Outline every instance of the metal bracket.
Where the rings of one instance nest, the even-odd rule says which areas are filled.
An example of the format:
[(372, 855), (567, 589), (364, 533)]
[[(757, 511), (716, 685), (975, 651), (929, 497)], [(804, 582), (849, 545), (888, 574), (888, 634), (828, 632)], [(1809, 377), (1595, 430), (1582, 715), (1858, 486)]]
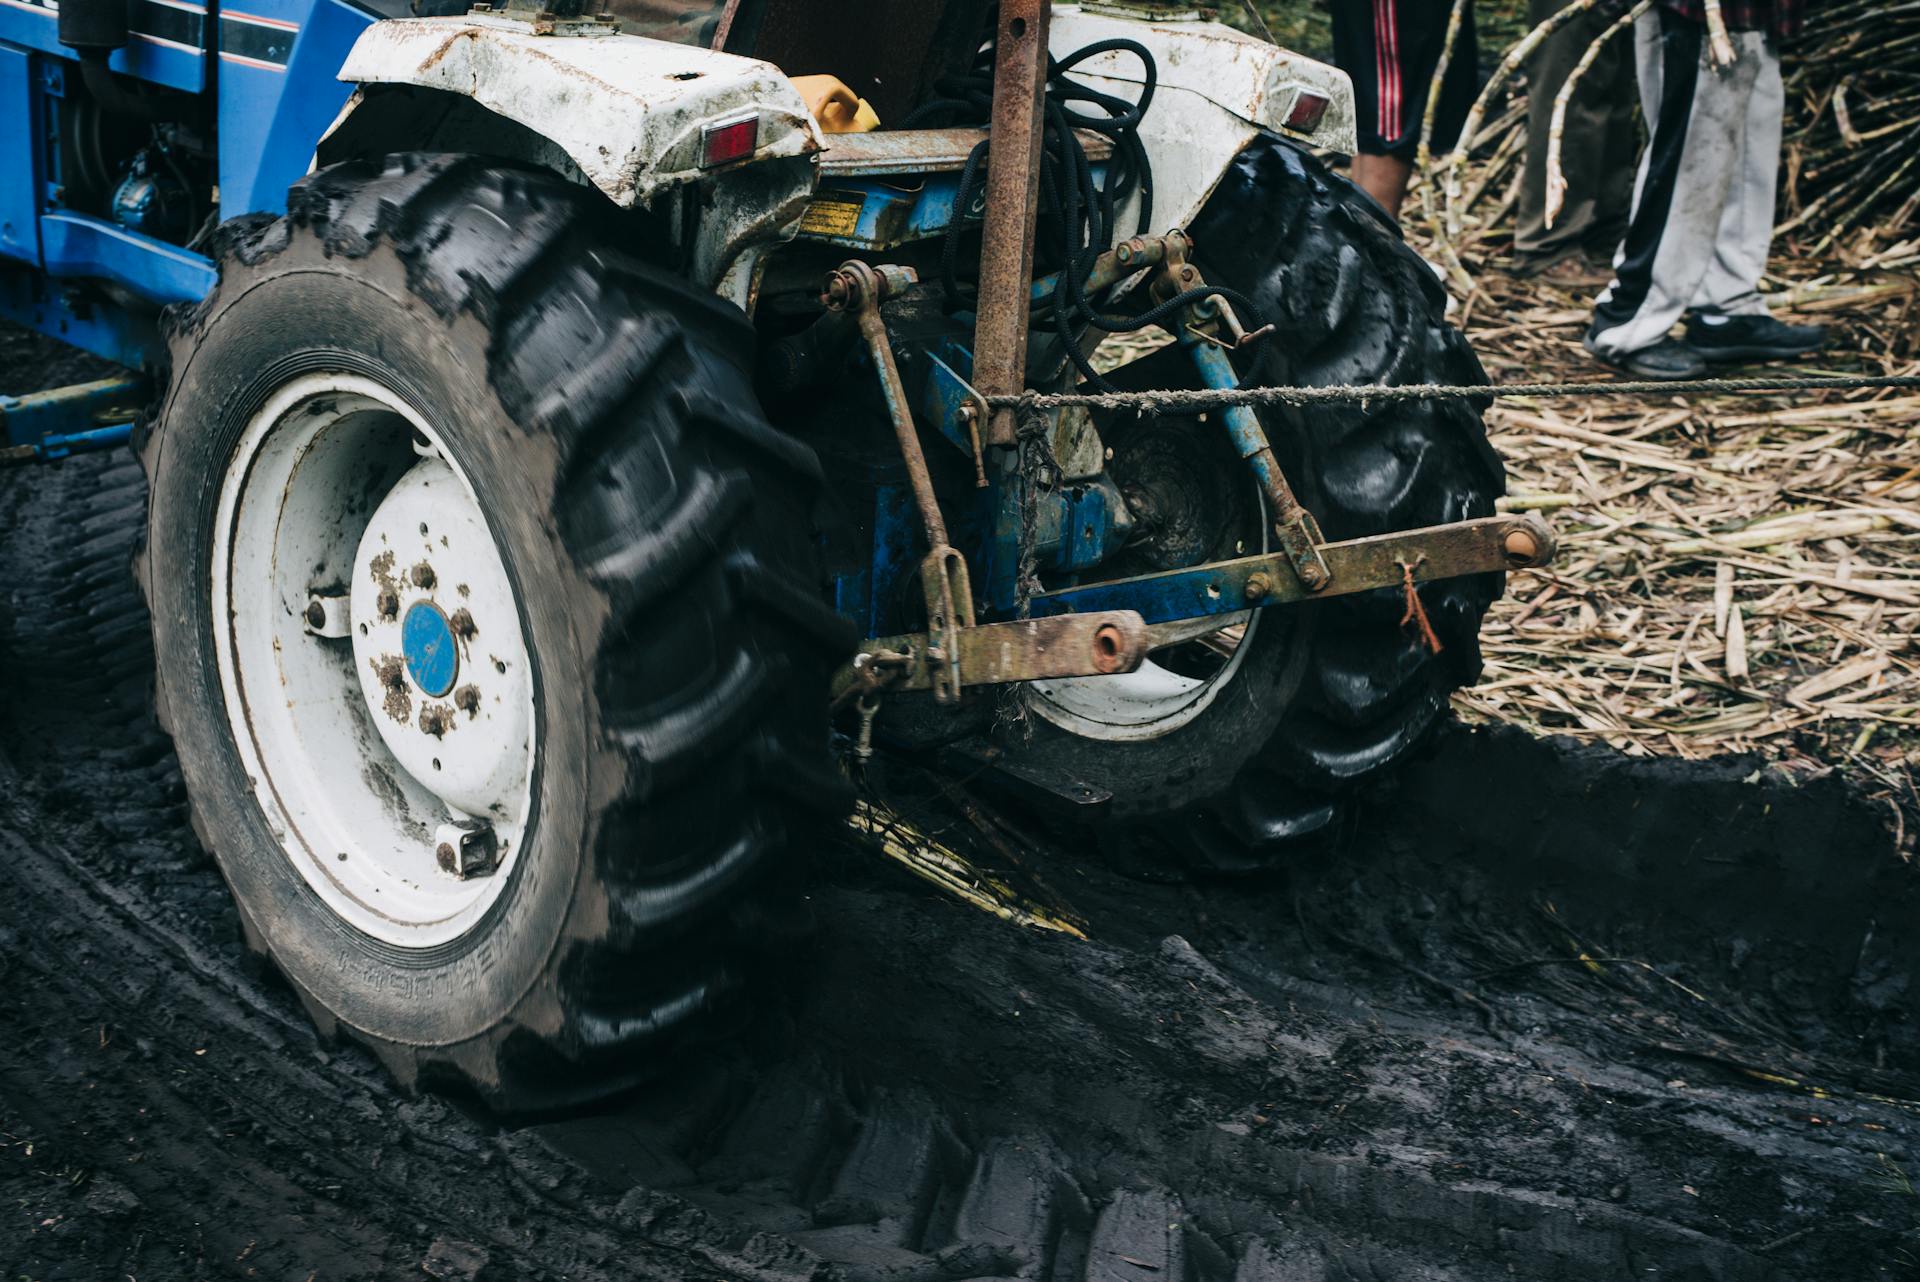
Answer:
[(921, 575), (928, 622), (928, 645), (924, 653), (931, 667), (930, 684), (938, 703), (955, 703), (960, 698), (963, 675), (961, 635), (976, 624), (967, 564), (959, 552), (950, 546), (943, 544), (935, 547), (921, 563)]
[(977, 489), (989, 486), (984, 467), (982, 432), (988, 410), (986, 398), (937, 355), (927, 352), (928, 376), (925, 381), (921, 407), (923, 414), (938, 426), (943, 435), (962, 452), (970, 454), (974, 463)]
[(350, 595), (344, 592), (314, 592), (309, 595), (308, 602), (302, 613), (302, 629), (312, 636), (329, 639), (345, 639), (351, 636)]

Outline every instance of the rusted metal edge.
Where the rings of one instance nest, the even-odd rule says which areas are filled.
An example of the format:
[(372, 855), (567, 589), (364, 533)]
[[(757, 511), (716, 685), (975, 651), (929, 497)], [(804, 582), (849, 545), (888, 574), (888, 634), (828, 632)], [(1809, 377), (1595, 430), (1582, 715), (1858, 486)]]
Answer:
[[(976, 386), (987, 396), (1016, 394), (1024, 389), (1033, 242), (1043, 128), (1043, 106), (1051, 0), (1002, 0), (998, 15), (991, 131), (979, 278), (973, 373)], [(987, 439), (992, 444), (1012, 444), (1015, 439), (1015, 412), (1010, 408), (995, 409), (989, 421)]]
[[(956, 629), (959, 665), (968, 686), (1120, 673), (1137, 669), (1150, 648), (1148, 628), (1139, 613), (1129, 609), (1020, 620)], [(836, 674), (831, 687), (836, 701), (845, 693), (868, 683), (888, 691), (933, 689), (942, 661), (932, 655), (927, 633), (916, 633), (865, 641), (858, 656)], [(866, 669), (881, 674), (877, 682), (865, 677)]]
[(1554, 558), (1555, 539), (1550, 527), (1536, 515), (1517, 513), (1322, 545), (1318, 548), (1331, 574), (1327, 584), (1315, 591), (1301, 582), (1286, 554), (1281, 551), (1035, 595), (1030, 606), (1035, 615), (1086, 614), (1123, 608), (1137, 610), (1149, 625), (1403, 585), (1410, 573), (1415, 584), (1464, 575), (1545, 566)]
[[(974, 148), (990, 134), (982, 127), (961, 126), (922, 130), (896, 130), (826, 135), (818, 163), (822, 177), (857, 177), (863, 175), (891, 175), (961, 171)], [(1097, 163), (1111, 158), (1112, 139), (1087, 129), (1074, 131), (1089, 160)]]

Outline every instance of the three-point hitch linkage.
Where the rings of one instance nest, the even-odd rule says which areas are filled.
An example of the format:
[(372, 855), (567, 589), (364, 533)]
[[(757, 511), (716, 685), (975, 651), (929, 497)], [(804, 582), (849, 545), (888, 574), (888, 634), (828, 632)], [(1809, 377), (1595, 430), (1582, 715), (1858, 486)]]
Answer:
[[(1330, 544), (1289, 483), (1256, 410), (1228, 404), (1217, 415), (1258, 485), (1268, 520), (1269, 550), (1249, 557), (1031, 594), (1023, 580), (1013, 621), (978, 624), (966, 558), (951, 544), (880, 307), (917, 286), (912, 269), (852, 261), (830, 274), (821, 300), (828, 308), (853, 312), (876, 370), (930, 549), (920, 566), (928, 630), (869, 640), (835, 678), (836, 705), (872, 697), (881, 689), (930, 689), (939, 703), (956, 702), (965, 686), (1133, 671), (1151, 649), (1211, 616), (1381, 588), (1402, 588), (1417, 613), (1416, 585), (1433, 579), (1543, 565), (1553, 556), (1553, 533), (1534, 515), (1499, 516)], [(1051, 14), (1050, 0), (1005, 0), (998, 10), (981, 258), (970, 382), (937, 358), (920, 409), (942, 437), (970, 451), (978, 486), (987, 487), (989, 471), (1020, 489), (1012, 468), (988, 466), (986, 451), (1018, 452), (1021, 415), (1042, 412), (1022, 405), (1032, 318), (1068, 290), (1085, 299), (1131, 277), (1145, 277), (1153, 317), (1191, 358), (1202, 388), (1231, 389), (1241, 384), (1231, 354), (1276, 338), (1272, 324), (1248, 330), (1232, 305), (1233, 291), (1209, 287), (1191, 258), (1192, 243), (1182, 230), (1133, 237), (1102, 253), (1084, 279), (1032, 278)], [(1032, 495), (997, 504), (991, 537), (998, 560), (1017, 565), (1032, 551)], [(1119, 499), (1098, 528), (1114, 542), (1124, 539), (1132, 515)], [(1067, 512), (1068, 543), (1083, 523)]]

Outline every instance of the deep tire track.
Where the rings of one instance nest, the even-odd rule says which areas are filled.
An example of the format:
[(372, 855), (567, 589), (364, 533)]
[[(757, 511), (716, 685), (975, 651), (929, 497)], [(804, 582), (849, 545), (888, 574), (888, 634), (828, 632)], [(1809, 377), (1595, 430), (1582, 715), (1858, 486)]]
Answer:
[[(1834, 788), (1739, 793), (1738, 769), (1643, 777), (1511, 740), (1459, 742), (1378, 804), (1347, 845), (1278, 884), (1142, 888), (1075, 851), (1048, 873), (1095, 922), (1093, 945), (1031, 938), (905, 885), (860, 856), (814, 860), (812, 900), (821, 922), (808, 971), (737, 1044), (695, 1060), (647, 1092), (581, 1116), (499, 1122), (436, 1097), (404, 1098), (361, 1052), (319, 1047), (289, 989), (244, 956), (225, 890), (187, 832), (177, 773), (146, 713), (145, 634), (126, 565), (140, 516), (132, 463), (108, 457), (0, 476), (0, 669), (8, 674), (0, 725), (0, 854), (7, 886), (0, 930), (0, 1265), (33, 1277), (414, 1276), (431, 1253), (465, 1277), (1179, 1278), (1183, 1282), (1375, 1278), (1868, 1277), (1892, 1268), (1920, 1216), (1882, 1181), (1878, 1153), (1911, 1170), (1913, 1115), (1866, 1100), (1738, 1088), (1724, 1069), (1651, 1046), (1721, 1041), (1753, 1057), (1777, 1050), (1641, 992), (1561, 983), (1561, 974), (1481, 978), (1500, 931), (1536, 951), (1553, 941), (1527, 917), (1530, 892), (1546, 890), (1575, 929), (1658, 960), (1786, 1035), (1808, 1065), (1885, 1091), (1910, 1084), (1914, 1032), (1896, 995), (1912, 966), (1912, 931), (1862, 932), (1863, 920), (1911, 921), (1911, 876), (1888, 878), (1884, 837)], [(1536, 772), (1535, 793), (1492, 818), (1458, 803), (1475, 771), (1509, 780)], [(1721, 796), (1753, 799), (1753, 816), (1714, 800), (1714, 848), (1676, 847), (1683, 810)]]

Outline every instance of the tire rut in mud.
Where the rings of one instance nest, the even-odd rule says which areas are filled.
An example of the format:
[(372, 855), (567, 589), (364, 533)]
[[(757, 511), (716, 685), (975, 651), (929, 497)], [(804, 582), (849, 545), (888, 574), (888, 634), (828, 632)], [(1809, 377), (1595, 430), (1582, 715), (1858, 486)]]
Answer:
[[(808, 974), (743, 1037), (640, 1095), (585, 1115), (500, 1122), (443, 1097), (403, 1098), (358, 1051), (319, 1048), (288, 989), (242, 956), (233, 912), (186, 826), (177, 773), (146, 713), (145, 621), (126, 571), (142, 495), (131, 460), (105, 457), (0, 478), (0, 660), (10, 677), (0, 728), (0, 847), (10, 890), (0, 916), (1, 1266), (32, 1277), (415, 1276), (426, 1261), (444, 1277), (1429, 1279), (1874, 1276), (1896, 1267), (1920, 1216), (1887, 1171), (1912, 1168), (1913, 1114), (1868, 1096), (1911, 1097), (1914, 1042), (1902, 988), (1912, 968), (1912, 886), (1874, 814), (1832, 780), (1797, 789), (1739, 767), (1654, 768), (1497, 736), (1457, 736), (1369, 810), (1338, 852), (1275, 883), (1145, 887), (1110, 876), (1089, 851), (1070, 852), (1048, 875), (1093, 922), (1094, 943), (1034, 938), (921, 892), (861, 857), (823, 850), (812, 871), (821, 928)], [(1601, 977), (1565, 950), (1570, 936), (1598, 957), (1641, 959), (1711, 999), (1711, 1010), (1642, 975)], [(1499, 779), (1527, 788), (1509, 808), (1461, 801)], [(1754, 1070), (1821, 1085), (1827, 1096), (1755, 1082)]]

